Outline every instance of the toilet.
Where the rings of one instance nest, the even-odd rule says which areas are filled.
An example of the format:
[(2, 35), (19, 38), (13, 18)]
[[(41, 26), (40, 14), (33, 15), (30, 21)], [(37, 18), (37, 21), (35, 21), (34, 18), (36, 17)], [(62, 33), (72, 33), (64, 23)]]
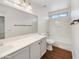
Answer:
[(51, 39), (47, 39), (47, 50), (52, 51), (53, 51), (53, 47), (52, 47), (54, 43), (55, 42)]
[[(47, 50), (52, 51), (53, 51), (53, 47), (54, 41), (53, 40), (48, 38), (47, 41)], [(39, 33), (40, 35), (44, 35), (48, 36), (48, 34), (46, 33)]]

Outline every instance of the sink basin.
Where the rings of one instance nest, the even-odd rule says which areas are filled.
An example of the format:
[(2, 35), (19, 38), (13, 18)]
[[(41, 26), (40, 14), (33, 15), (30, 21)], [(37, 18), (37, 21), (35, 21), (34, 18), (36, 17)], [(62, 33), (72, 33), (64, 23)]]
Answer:
[(4, 52), (8, 51), (14, 47), (10, 45), (4, 45), (6, 46), (1, 46), (0, 49), (0, 53), (6, 53)]

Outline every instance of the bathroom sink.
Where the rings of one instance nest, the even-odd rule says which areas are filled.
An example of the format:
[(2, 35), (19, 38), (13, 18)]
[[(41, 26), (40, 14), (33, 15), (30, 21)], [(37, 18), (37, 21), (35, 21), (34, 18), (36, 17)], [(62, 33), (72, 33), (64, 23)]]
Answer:
[(0, 53), (4, 53), (4, 52), (8, 51), (14, 47), (10, 45), (4, 45), (6, 46), (1, 46), (0, 49)]

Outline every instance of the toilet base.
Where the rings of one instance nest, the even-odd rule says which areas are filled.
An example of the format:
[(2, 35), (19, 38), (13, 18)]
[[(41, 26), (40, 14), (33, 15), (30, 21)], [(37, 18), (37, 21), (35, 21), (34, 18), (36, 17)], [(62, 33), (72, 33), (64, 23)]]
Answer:
[(53, 49), (52, 45), (49, 45), (48, 43), (47, 50), (52, 51), (53, 51)]

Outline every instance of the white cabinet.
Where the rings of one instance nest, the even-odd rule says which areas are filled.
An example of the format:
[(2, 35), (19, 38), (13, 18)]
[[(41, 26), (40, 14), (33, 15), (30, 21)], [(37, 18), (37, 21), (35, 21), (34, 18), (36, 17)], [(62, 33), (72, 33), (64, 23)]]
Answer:
[(30, 59), (40, 59), (40, 41), (33, 43), (30, 47)]
[(45, 54), (46, 50), (46, 37), (42, 39), (41, 42), (41, 47), (40, 45), (41, 49), (41, 57)]
[[(45, 54), (46, 50), (46, 37), (45, 37), (40, 40), (33, 43), (27, 47), (24, 48), (17, 51), (16, 52), (9, 55), (5, 57), (5, 59), (39, 59)], [(3, 59), (4, 59), (4, 58), (3, 58)]]
[(33, 43), (30, 47), (30, 59), (39, 59), (45, 54), (46, 50), (46, 37), (37, 42)]
[(11, 54), (4, 59), (29, 59), (29, 47), (27, 47), (23, 49), (18, 51), (15, 53)]

